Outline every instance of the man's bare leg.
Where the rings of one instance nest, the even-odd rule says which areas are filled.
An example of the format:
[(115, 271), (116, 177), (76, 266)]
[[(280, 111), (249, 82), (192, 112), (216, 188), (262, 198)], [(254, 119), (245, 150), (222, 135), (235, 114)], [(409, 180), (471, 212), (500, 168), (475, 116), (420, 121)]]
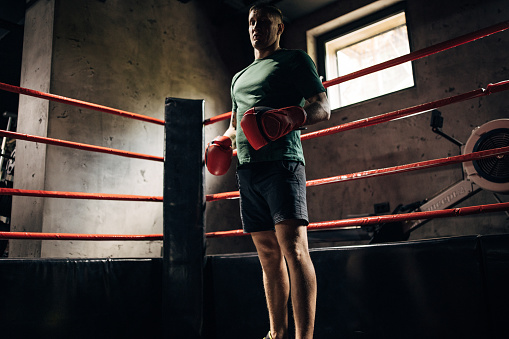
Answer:
[(288, 302), (290, 290), (290, 285), (287, 267), (282, 252), (280, 248), (274, 231), (264, 231), (262, 232), (255, 232), (251, 234), (258, 253), (263, 272), (263, 279), (268, 310), (269, 314), (271, 335), (275, 339), (288, 339)]
[(290, 274), (291, 286), (291, 293), (295, 324), (296, 328), (296, 339), (312, 339), (313, 335), (316, 309), (316, 304), (317, 286), (315, 270), (309, 254), (307, 234), (307, 229), (301, 220), (288, 220), (276, 225), (276, 235), (280, 247), (287, 262)]

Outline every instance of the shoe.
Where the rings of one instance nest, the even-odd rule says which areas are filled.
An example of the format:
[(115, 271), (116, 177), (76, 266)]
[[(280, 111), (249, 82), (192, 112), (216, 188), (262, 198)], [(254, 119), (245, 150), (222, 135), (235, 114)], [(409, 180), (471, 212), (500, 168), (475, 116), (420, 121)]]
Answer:
[(268, 333), (263, 339), (272, 339), (272, 338), (270, 330)]

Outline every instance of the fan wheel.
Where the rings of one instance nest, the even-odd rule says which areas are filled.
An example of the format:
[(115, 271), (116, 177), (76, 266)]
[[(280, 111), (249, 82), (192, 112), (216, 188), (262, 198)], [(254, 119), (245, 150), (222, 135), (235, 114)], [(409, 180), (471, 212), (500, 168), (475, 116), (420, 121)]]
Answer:
[[(474, 167), (481, 177), (496, 183), (502, 183), (509, 182), (509, 155), (500, 155), (500, 156), (472, 161), (474, 166)], [(473, 149), (474, 152), (509, 146), (509, 129), (503, 128), (499, 128), (483, 134), (479, 139)]]
[[(482, 188), (490, 191), (504, 193), (509, 193), (509, 155), (502, 155), (464, 163), (465, 171), (470, 179)], [(509, 119), (500, 119), (491, 121), (473, 130), (470, 137), (465, 145), (464, 154), (480, 151), (509, 146)]]

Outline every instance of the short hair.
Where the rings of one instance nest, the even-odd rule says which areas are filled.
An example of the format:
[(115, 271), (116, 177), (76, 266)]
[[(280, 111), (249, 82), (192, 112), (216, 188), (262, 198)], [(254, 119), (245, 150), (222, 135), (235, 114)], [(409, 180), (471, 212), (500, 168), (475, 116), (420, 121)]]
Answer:
[(256, 4), (251, 7), (249, 11), (250, 14), (253, 11), (263, 11), (274, 16), (278, 18), (283, 22), (283, 15), (281, 10), (275, 6), (267, 3), (259, 3), (261, 4)]

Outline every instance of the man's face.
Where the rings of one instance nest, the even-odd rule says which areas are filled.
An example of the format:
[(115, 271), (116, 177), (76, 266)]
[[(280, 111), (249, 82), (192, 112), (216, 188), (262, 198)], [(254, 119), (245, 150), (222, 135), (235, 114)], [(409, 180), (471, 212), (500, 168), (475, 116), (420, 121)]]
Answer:
[(254, 10), (250, 12), (249, 19), (249, 31), (251, 43), (254, 48), (261, 50), (266, 48), (274, 44), (278, 39), (283, 30), (283, 24), (279, 19), (274, 16), (259, 10)]

